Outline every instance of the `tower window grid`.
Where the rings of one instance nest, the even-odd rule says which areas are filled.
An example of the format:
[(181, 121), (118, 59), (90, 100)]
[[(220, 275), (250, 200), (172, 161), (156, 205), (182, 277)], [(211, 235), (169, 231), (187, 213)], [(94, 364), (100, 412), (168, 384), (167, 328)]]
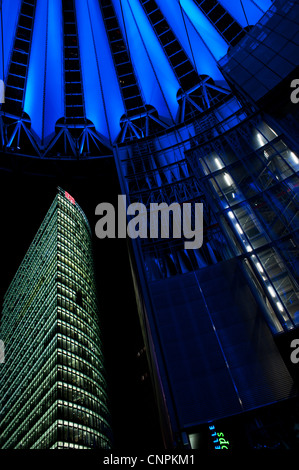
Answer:
[[(5, 372), (0, 381), (1, 395), (4, 399), (0, 422), (1, 429), (6, 429), (1, 435), (1, 448), (109, 448), (111, 443), (110, 418), (106, 393), (105, 373), (102, 354), (97, 299), (89, 292), (94, 288), (92, 252), (88, 222), (82, 210), (67, 199), (60, 187), (58, 193), (31, 245), (5, 297), (1, 334), (7, 344), (6, 355), (7, 360)], [(69, 251), (69, 269), (60, 269), (65, 261), (58, 262), (63, 244), (77, 247), (79, 241), (80, 245), (76, 255)], [(64, 236), (58, 244), (58, 227), (65, 227)], [(15, 298), (15, 284), (24, 295)], [(25, 289), (25, 279), (29, 280), (30, 289)], [(63, 272), (67, 272), (69, 281), (65, 282)], [(81, 277), (76, 275), (76, 267), (81, 273)], [(71, 278), (72, 288), (66, 286)], [(13, 394), (11, 389), (17, 385), (17, 389)], [(30, 283), (33, 275), (36, 283)], [(43, 265), (43, 255), (47, 261)]]

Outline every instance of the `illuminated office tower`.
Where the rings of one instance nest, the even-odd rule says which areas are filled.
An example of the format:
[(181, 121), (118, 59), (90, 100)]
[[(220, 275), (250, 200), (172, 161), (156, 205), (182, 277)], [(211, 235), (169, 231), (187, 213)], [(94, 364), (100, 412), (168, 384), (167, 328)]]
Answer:
[(5, 362), (2, 366), (0, 382), (1, 409), (0, 422), (0, 448), (50, 449), (69, 448), (74, 449), (102, 448), (106, 449), (111, 447), (111, 435), (101, 345), (101, 336), (93, 264), (90, 227), (82, 210), (69, 194), (60, 189), (57, 194), (18, 270), (4, 298), (1, 333), (5, 346)]

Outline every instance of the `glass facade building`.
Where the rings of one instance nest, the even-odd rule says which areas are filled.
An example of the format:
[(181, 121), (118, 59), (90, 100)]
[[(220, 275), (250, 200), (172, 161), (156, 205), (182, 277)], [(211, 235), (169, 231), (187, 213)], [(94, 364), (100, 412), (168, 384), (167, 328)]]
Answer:
[(111, 448), (110, 417), (108, 407), (97, 298), (94, 274), (90, 227), (82, 210), (69, 194), (60, 188), (4, 298), (1, 328), (1, 336), (5, 345), (5, 362), (2, 366), (0, 385), (1, 406), (0, 431), (0, 448), (5, 449), (55, 449), (66, 448), (70, 449)]
[(257, 279), (263, 287), (267, 301), (268, 321), (272, 330), (276, 333), (288, 330), (298, 326), (299, 302), (297, 286), (298, 270), (298, 241), (297, 237), (298, 221), (298, 204), (296, 190), (298, 179), (299, 159), (293, 150), (288, 145), (286, 135), (279, 135), (257, 115), (227, 133), (225, 140), (216, 138), (212, 143), (192, 152), (192, 158), (198, 170), (206, 196), (211, 201), (218, 219), (226, 234), (227, 245), (231, 245), (235, 256), (242, 255), (254, 273)]
[[(117, 147), (124, 190), (130, 197), (130, 202), (142, 201), (150, 212), (150, 202), (204, 202), (204, 244), (198, 249), (186, 251), (183, 239), (146, 239), (136, 243), (132, 250), (132, 263), (135, 267), (137, 296), (147, 301), (140, 313), (141, 321), (147, 328), (147, 346), (151, 354), (151, 363), (156, 387), (165, 398), (165, 409), (161, 403), (161, 420), (169, 419), (168, 428), (172, 434), (169, 440), (196, 446), (204, 423), (221, 420), (295, 398), (298, 391), (275, 340), (291, 331), (298, 332), (298, 194), (298, 159), (295, 148), (285, 132), (275, 132), (262, 114), (250, 111), (233, 99), (228, 99), (224, 104), (197, 121), (198, 128), (203, 130), (190, 139), (177, 138), (177, 133), (169, 133), (143, 142)], [(164, 163), (174, 154), (176, 159), (170, 165)]]

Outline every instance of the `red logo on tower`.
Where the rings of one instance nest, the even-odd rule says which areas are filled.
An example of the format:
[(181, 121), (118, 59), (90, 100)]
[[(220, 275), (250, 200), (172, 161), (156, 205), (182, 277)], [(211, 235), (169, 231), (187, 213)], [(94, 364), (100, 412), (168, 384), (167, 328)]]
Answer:
[(69, 193), (65, 191), (65, 197), (73, 204), (75, 204), (75, 200)]

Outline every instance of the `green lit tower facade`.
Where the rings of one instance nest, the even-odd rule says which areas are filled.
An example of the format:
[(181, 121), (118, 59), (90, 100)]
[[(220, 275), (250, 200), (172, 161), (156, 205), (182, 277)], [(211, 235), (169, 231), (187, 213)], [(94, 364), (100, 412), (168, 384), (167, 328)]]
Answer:
[(72, 449), (111, 448), (111, 431), (102, 350), (101, 336), (94, 270), (91, 233), (87, 218), (72, 196), (58, 187), (58, 192), (13, 280), (4, 297), (0, 337), (5, 345), (5, 362), (1, 366), (0, 389), (1, 408), (0, 423), (0, 449), (51, 449), (68, 448)]

